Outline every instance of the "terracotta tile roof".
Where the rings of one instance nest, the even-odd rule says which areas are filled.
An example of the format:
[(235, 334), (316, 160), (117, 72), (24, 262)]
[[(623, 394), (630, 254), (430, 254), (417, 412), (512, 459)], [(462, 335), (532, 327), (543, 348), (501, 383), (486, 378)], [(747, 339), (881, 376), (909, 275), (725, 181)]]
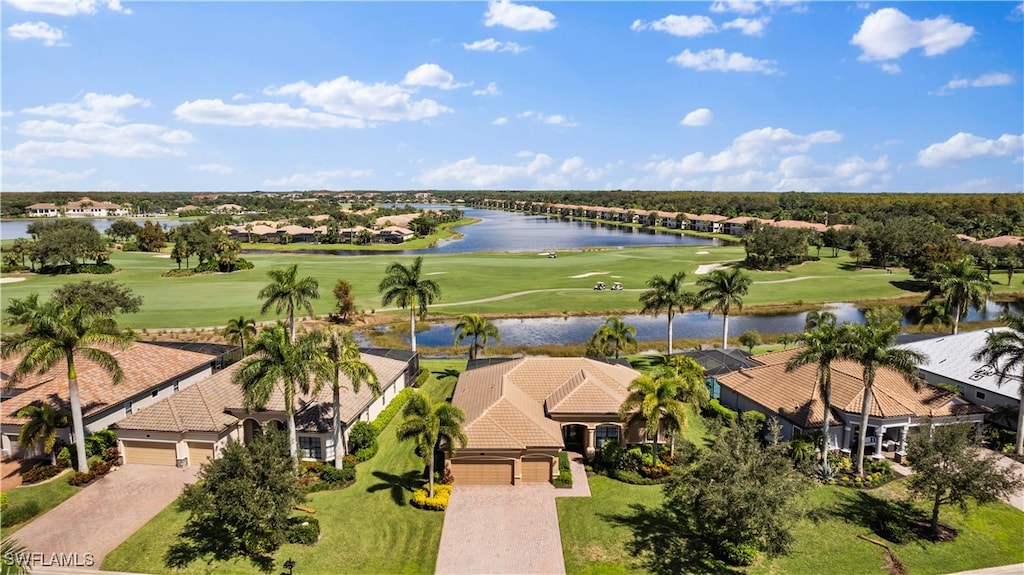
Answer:
[[(786, 364), (800, 349), (796, 348), (755, 357), (763, 366), (726, 374), (717, 378), (720, 384), (772, 411), (801, 427), (817, 427), (821, 425), (824, 406), (817, 380), (817, 365), (809, 364), (787, 373)], [(955, 394), (923, 383), (918, 391), (900, 375), (891, 370), (880, 369), (876, 375), (870, 407), (871, 416), (881, 418), (940, 416), (987, 412), (987, 408), (966, 402)], [(852, 414), (860, 414), (863, 400), (862, 367), (853, 361), (841, 360), (832, 363), (832, 415), (836, 410)], [(840, 423), (834, 416), (831, 422)]]
[[(168, 347), (137, 342), (125, 350), (110, 350), (121, 366), (125, 379), (120, 385), (113, 385), (110, 376), (96, 364), (80, 356), (76, 356), (75, 361), (84, 417), (89, 417), (146, 391), (177, 376), (188, 373), (211, 363), (214, 359), (209, 355), (175, 349)], [(4, 402), (0, 412), (0, 422), (19, 424), (23, 421), (13, 415), (20, 409), (35, 402), (44, 402), (65, 409), (69, 408), (66, 362), (60, 362), (42, 376), (32, 375), (28, 381), (40, 381), (41, 383)], [(20, 357), (2, 360), (2, 371), (9, 374), (14, 370)]]
[(466, 423), (463, 427), (468, 439), (467, 449), (488, 448), (518, 449), (543, 446), (559, 447), (563, 445), (559, 423), (547, 417), (553, 414), (568, 413), (615, 415), (628, 393), (628, 384), (640, 374), (633, 369), (585, 358), (549, 358), (527, 357), (465, 371), (459, 378), (452, 402), (466, 413)]
[(828, 228), (824, 224), (795, 220), (781, 220), (770, 223), (772, 226), (781, 228), (802, 229), (810, 229), (821, 232), (825, 232)]
[(977, 241), (978, 244), (989, 245), (987, 246), (995, 247), (1018, 246), (1024, 244), (1024, 236), (1012, 236), (1006, 235)]
[(713, 222), (720, 222), (730, 219), (726, 216), (714, 214), (708, 214), (696, 215), (691, 217), (687, 214), (688, 218), (692, 220), (708, 221)]

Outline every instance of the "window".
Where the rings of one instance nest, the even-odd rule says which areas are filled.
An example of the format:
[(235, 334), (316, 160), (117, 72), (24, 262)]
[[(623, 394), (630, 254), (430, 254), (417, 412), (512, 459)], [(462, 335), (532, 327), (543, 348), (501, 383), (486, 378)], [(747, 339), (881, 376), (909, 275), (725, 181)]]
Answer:
[(173, 392), (176, 393), (179, 391), (179, 383), (178, 381), (174, 381), (173, 384)]
[(132, 401), (127, 401), (125, 407), (125, 415), (131, 415), (133, 412), (133, 405)]
[(153, 390), (151, 393), (151, 397), (156, 398), (158, 395), (158, 390)]
[(975, 396), (977, 399), (984, 400), (986, 399), (986, 393), (981, 391), (975, 391)]
[(300, 457), (321, 460), (322, 458), (321, 441), (319, 437), (304, 437), (300, 436), (299, 439)]
[(618, 443), (619, 439), (619, 428), (610, 426), (601, 426), (596, 429), (596, 444), (597, 449), (601, 449), (601, 448), (605, 442), (610, 441)]
[(336, 457), (334, 441), (333, 437), (327, 437), (324, 442), (325, 448), (325, 460), (332, 460)]

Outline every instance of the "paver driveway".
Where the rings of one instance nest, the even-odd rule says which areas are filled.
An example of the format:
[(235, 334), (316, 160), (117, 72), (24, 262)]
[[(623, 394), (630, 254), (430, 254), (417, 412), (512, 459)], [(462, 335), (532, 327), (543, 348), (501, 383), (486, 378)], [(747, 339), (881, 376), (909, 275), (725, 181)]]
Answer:
[[(125, 540), (177, 497), (186, 483), (194, 482), (199, 467), (183, 469), (165, 466), (128, 464), (91, 485), (16, 532), (16, 537), (32, 552), (77, 554), (79, 565), (98, 569), (105, 555)], [(90, 554), (92, 565), (84, 565), (86, 554)]]
[(581, 458), (576, 455), (572, 464), (574, 489), (557, 489), (548, 483), (501, 486), (455, 486), (446, 512), (435, 571), (435, 575), (495, 575), (504, 574), (527, 575), (557, 575), (565, 572), (555, 498), (562, 496), (589, 496), (590, 492)]

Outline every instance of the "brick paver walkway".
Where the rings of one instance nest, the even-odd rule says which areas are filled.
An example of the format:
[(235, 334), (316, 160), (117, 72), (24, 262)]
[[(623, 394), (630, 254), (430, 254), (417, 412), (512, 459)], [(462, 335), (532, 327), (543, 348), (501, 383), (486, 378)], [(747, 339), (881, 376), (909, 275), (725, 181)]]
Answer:
[(91, 485), (19, 530), (15, 537), (32, 552), (42, 552), (48, 556), (53, 553), (77, 554), (80, 568), (98, 569), (106, 555), (178, 497), (185, 484), (193, 482), (198, 468), (178, 469), (174, 467), (134, 464), (128, 464)]
[(573, 489), (557, 489), (549, 484), (522, 484), (514, 486), (455, 486), (446, 512), (435, 571), (436, 575), (560, 575), (565, 573), (555, 498), (562, 496), (590, 496), (590, 491), (580, 455), (571, 455), (574, 484)]

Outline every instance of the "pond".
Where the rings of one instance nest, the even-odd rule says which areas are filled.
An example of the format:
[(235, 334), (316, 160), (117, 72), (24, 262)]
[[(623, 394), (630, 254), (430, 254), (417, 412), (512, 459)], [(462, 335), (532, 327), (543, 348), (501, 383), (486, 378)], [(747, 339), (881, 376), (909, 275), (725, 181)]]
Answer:
[[(28, 226), (35, 221), (50, 221), (46, 217), (35, 220), (0, 220), (0, 239), (4, 240), (30, 237), (27, 230)], [(147, 218), (145, 219), (132, 219), (137, 225), (142, 226), (145, 221), (150, 221), (161, 226), (165, 230), (188, 222), (179, 219), (159, 218)], [(75, 220), (90, 223), (101, 233), (105, 232), (116, 220), (124, 218), (104, 218), (100, 219), (86, 218), (74, 218)]]
[[(531, 346), (585, 343), (604, 321), (604, 317), (556, 317), (501, 319), (492, 320), (501, 335), (503, 345), (517, 346), (522, 345)], [(804, 330), (805, 312), (767, 316), (740, 315), (730, 316), (729, 332), (731, 339), (752, 328), (763, 334), (798, 334)], [(709, 318), (707, 312), (689, 312), (675, 315), (673, 322), (673, 336), (679, 339), (721, 339), (722, 317), (718, 315)], [(664, 340), (667, 334), (667, 317), (663, 314), (659, 316), (639, 315), (620, 316), (624, 323), (636, 327), (638, 341)], [(431, 323), (429, 329), (417, 333), (417, 345), (436, 347), (449, 347), (453, 345), (452, 322)], [(1024, 312), (1024, 304), (989, 303), (984, 310), (970, 310), (966, 321), (979, 321), (994, 320), (1003, 311)], [(863, 324), (864, 314), (852, 303), (832, 303), (825, 307), (836, 315), (840, 323), (854, 322)], [(905, 317), (904, 324), (910, 323)]]

